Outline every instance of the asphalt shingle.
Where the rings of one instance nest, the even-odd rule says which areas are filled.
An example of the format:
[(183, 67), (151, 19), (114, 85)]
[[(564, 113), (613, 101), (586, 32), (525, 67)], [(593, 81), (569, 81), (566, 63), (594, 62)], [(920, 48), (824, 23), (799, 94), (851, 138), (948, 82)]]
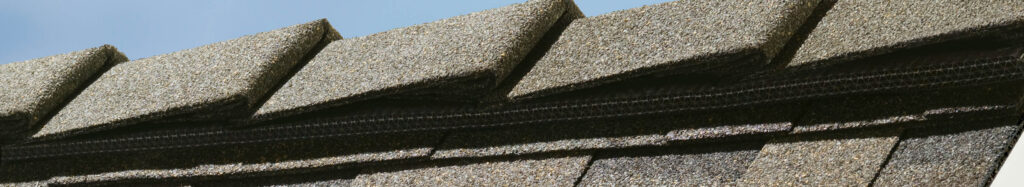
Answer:
[(476, 186), (482, 184), (497, 186), (571, 186), (581, 174), (592, 156), (586, 155), (552, 155), (543, 157), (527, 158), (519, 158), (508, 160), (460, 161), (453, 163), (433, 163), (405, 168), (401, 167), (378, 168), (366, 169), (350, 183), (354, 186)]
[(305, 173), (285, 175), (275, 176), (256, 176), (242, 177), (218, 180), (211, 181), (191, 182), (191, 186), (287, 186), (296, 187), (329, 186), (348, 186), (354, 177), (358, 174), (358, 170), (348, 170), (346, 171), (334, 171), (314, 173)]
[(800, 135), (775, 138), (766, 144), (757, 157), (743, 175), (740, 181), (741, 186), (820, 186), (824, 185), (849, 186), (867, 186), (882, 166), (890, 151), (899, 139), (902, 130), (896, 128), (869, 131), (826, 133), (811, 135)]
[(525, 98), (595, 86), (603, 83), (653, 74), (682, 74), (710, 69), (697, 67), (718, 67), (740, 62), (739, 58), (752, 55), (761, 58), (741, 67), (754, 69), (761, 67), (784, 46), (787, 40), (813, 11), (818, 1), (676, 1), (652, 5), (576, 20), (572, 22), (550, 49), (509, 93), (508, 98)]
[[(1017, 101), (1023, 92), (1015, 83), (1007, 83), (984, 86), (959, 88), (940, 91), (931, 90), (896, 94), (880, 94), (821, 99), (812, 102), (806, 110), (807, 112), (793, 128), (793, 133), (823, 132), (847, 129), (917, 125), (924, 123), (948, 120), (950, 118), (969, 118), (977, 113), (982, 115), (994, 112), (1013, 112), (1016, 108)], [(971, 99), (957, 99), (959, 98), (973, 98)]]
[(5, 164), (0, 174), (10, 177), (11, 182), (47, 179), (54, 184), (95, 184), (129, 182), (192, 181), (214, 179), (226, 179), (243, 176), (269, 176), (317, 171), (327, 168), (348, 168), (397, 161), (424, 158), (430, 154), (434, 146), (440, 142), (442, 134), (417, 134), (403, 133), (400, 134), (352, 136), (306, 140), (240, 145), (231, 145), (197, 148), (191, 148), (187, 151), (175, 150), (146, 151), (130, 153), (97, 154), (44, 160), (32, 160)]
[[(415, 94), (409, 92), (431, 92), (435, 98), (455, 95), (464, 98), (480, 97), (497, 86), (528, 53), (569, 8), (576, 8), (569, 0), (534, 0), (527, 2), (454, 17), (429, 23), (391, 30), (362, 37), (337, 41), (330, 44), (292, 78), (263, 105), (252, 118), (256, 121), (327, 108), (376, 97), (391, 96), (398, 94)], [(440, 86), (447, 90), (429, 90)]]
[(961, 120), (957, 123), (963, 126), (957, 128), (943, 127), (939, 128), (917, 129), (909, 129), (874, 182), (875, 186), (984, 186), (994, 175), (1013, 142), (1013, 138), (1020, 131), (1021, 125), (1017, 123), (1017, 114), (989, 120)]
[(763, 141), (757, 142), (731, 142), (725, 145), (702, 145), (652, 148), (640, 150), (627, 150), (597, 157), (593, 162), (580, 182), (580, 186), (734, 186), (736, 181), (740, 178), (748, 166), (756, 157)]
[(1024, 2), (1018, 1), (985, 0), (979, 1), (962, 1), (952, 0), (930, 1), (918, 0), (906, 1), (865, 0), (840, 0), (827, 13), (796, 52), (795, 56), (788, 66), (810, 67), (882, 54), (904, 49), (956, 40), (989, 35), (1000, 35), (1004, 32), (1014, 32), (1019, 34), (1024, 22)]
[(688, 113), (659, 116), (647, 116), (607, 120), (594, 120), (574, 123), (542, 124), (512, 128), (454, 132), (439, 146), (432, 157), (439, 158), (478, 157), (504, 155), (519, 155), (550, 152), (599, 149), (611, 149), (631, 147), (667, 145), (673, 143), (714, 141), (724, 139), (763, 136), (788, 132), (798, 110), (788, 110), (782, 107), (755, 108), (712, 112), (708, 113)]
[(301, 24), (181, 51), (127, 62), (115, 66), (101, 76), (48, 122), (33, 137), (54, 137), (135, 124), (172, 116), (202, 113), (211, 113), (218, 118), (224, 119), (253, 111), (269, 90), (282, 80), (291, 69), (320, 44), (341, 38), (325, 19)]
[(88, 84), (88, 80), (100, 73), (106, 68), (128, 60), (115, 47), (108, 45), (98, 47), (15, 63), (0, 65), (0, 95), (0, 136), (19, 133), (35, 125), (53, 112), (60, 105)]

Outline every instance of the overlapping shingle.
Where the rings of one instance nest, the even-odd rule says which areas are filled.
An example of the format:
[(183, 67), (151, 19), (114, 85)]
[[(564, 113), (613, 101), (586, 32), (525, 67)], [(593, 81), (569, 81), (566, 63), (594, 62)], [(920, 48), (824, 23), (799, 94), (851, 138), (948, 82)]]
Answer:
[(514, 88), (507, 96), (511, 98), (524, 98), (589, 87), (608, 82), (652, 74), (682, 74), (730, 65), (730, 63), (744, 63), (739, 59), (748, 56), (760, 57), (749, 64), (738, 65), (752, 68), (761, 67), (785, 45), (786, 41), (815, 8), (817, 1), (677, 1), (620, 11), (574, 21), (563, 33), (559, 39)]
[(128, 60), (125, 56), (112, 46), (106, 45), (99, 47), (15, 63), (0, 65), (0, 108), (0, 137), (24, 131), (37, 123), (56, 110), (58, 106), (74, 95), (77, 91), (86, 86), (91, 78), (100, 73), (106, 68)]
[(267, 92), (283, 79), (285, 75), (320, 43), (341, 38), (325, 20), (311, 22), (207, 45), (182, 51), (126, 62), (113, 67), (85, 89), (38, 132), (32, 137), (56, 136), (128, 125), (178, 115), (201, 114), (194, 117), (226, 118), (250, 112), (258, 105)]
[(919, 46), (975, 37), (998, 35), (1019, 35), (1024, 22), (1024, 2), (991, 0), (979, 1), (958, 1), (954, 0), (928, 1), (840, 0), (827, 13), (796, 52), (795, 56), (788, 66), (813, 66), (851, 60)]
[[(450, 18), (429, 23), (391, 30), (363, 37), (337, 41), (330, 44), (271, 97), (258, 111), (253, 118), (259, 120), (336, 106), (370, 98), (398, 94), (417, 94), (415, 92), (432, 92), (435, 98), (455, 95), (462, 99), (482, 96), (487, 91), (494, 89), (526, 55), (563, 14), (576, 6), (567, 0), (535, 0), (522, 3)], [(442, 86), (445, 90), (426, 90)]]
[(0, 172), (5, 178), (2, 182), (19, 182), (35, 180), (47, 180), (54, 184), (88, 184), (119, 183), (127, 181), (142, 182), (177, 181), (192, 181), (212, 179), (226, 179), (243, 176), (270, 176), (294, 173), (306, 173), (331, 168), (346, 168), (427, 157), (435, 145), (440, 142), (441, 134), (404, 134), (353, 136), (310, 140), (191, 148), (187, 151), (177, 150), (152, 150), (130, 153), (118, 153), (86, 155), (47, 161), (32, 160), (15, 163), (6, 163)]
[(990, 120), (960, 120), (961, 127), (955, 128), (908, 129), (907, 133), (894, 152), (886, 165), (880, 172), (874, 182), (875, 186), (905, 186), (909, 185), (924, 186), (981, 186), (986, 185), (996, 171), (1009, 148), (1013, 144), (1012, 137), (1016, 136), (1021, 127), (1017, 122), (1018, 117), (1014, 115)]
[(531, 158), (522, 158), (510, 160), (490, 160), (475, 162), (435, 163), (409, 167), (374, 168), (365, 170), (350, 183), (354, 186), (474, 186), (484, 184), (496, 186), (516, 186), (520, 185), (533, 186), (572, 186), (578, 177), (582, 175), (583, 171), (591, 157), (587, 155), (554, 155), (549, 157)]
[(720, 111), (705, 113), (689, 113), (616, 119), (612, 120), (595, 120), (573, 123), (545, 124), (501, 129), (453, 132), (437, 149), (432, 158), (478, 157), (504, 155), (519, 155), (549, 152), (600, 149), (611, 149), (646, 146), (664, 146), (672, 143), (713, 141), (723, 139), (756, 137), (788, 132), (794, 119), (799, 111), (789, 107), (770, 107)]
[(826, 185), (849, 186), (867, 186), (871, 181), (888, 156), (890, 151), (899, 139), (900, 128), (869, 131), (834, 133), (782, 137), (776, 138), (766, 144), (757, 157), (743, 175), (740, 181), (741, 186), (819, 186)]
[(719, 146), (697, 145), (699, 146), (664, 147), (639, 150), (628, 150), (599, 157), (593, 162), (585, 175), (579, 182), (580, 186), (735, 186), (737, 181), (742, 175), (750, 163), (756, 158), (763, 141), (757, 142), (731, 142), (727, 145)]

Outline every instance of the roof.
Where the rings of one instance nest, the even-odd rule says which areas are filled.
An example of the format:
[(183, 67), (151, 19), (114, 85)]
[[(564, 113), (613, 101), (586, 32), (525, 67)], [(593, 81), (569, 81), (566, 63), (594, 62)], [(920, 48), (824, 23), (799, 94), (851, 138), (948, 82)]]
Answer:
[[(425, 186), (516, 185), (585, 186), (636, 185), (706, 186), (839, 185), (863, 186), (934, 185), (981, 186), (992, 182), (1022, 130), (1020, 107), (1024, 74), (1024, 31), (1018, 29), (1024, 18), (1015, 14), (1024, 4), (1006, 2), (910, 1), (886, 7), (859, 1), (778, 1), (670, 2), (584, 18), (571, 0), (536, 0), (356, 38), (342, 39), (324, 19), (187, 50), (127, 62), (110, 46), (0, 66), (0, 75), (9, 71), (32, 76), (16, 76), (33, 86), (16, 86), (1, 95), (46, 88), (47, 97), (16, 97), (12, 100), (58, 104), (27, 116), (41, 116), (34, 129), (0, 120), (2, 127), (23, 127), (27, 133), (3, 144), (0, 165), (0, 183), (11, 185), (357, 185), (421, 185)], [(44, 62), (110, 67), (70, 72), (26, 73)]]

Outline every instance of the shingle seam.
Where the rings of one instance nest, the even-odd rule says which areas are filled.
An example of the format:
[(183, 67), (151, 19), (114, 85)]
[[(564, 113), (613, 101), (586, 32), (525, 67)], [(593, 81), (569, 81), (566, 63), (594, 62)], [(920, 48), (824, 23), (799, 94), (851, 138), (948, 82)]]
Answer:
[(583, 182), (584, 178), (588, 173), (596, 160), (598, 160), (599, 157), (598, 157), (601, 152), (597, 151), (593, 151), (592, 153), (591, 151), (590, 157), (584, 166), (583, 170), (581, 171), (579, 176), (576, 177), (574, 182), (572, 186), (575, 187), (579, 187), (582, 182)]
[(889, 163), (893, 156), (897, 151), (900, 145), (907, 137), (907, 133), (906, 129), (901, 130), (901, 131), (898, 136), (899, 138), (896, 142), (891, 148), (887, 154), (880, 167), (879, 166), (875, 172), (874, 170), (874, 175), (871, 180), (868, 184), (869, 187), (874, 186), (876, 181), (882, 173), (882, 171)]
[(322, 19), (323, 20), (321, 27), (324, 27), (324, 32), (320, 37), (317, 42), (299, 61), (272, 86), (260, 97), (256, 101), (249, 111), (243, 112), (229, 120), (231, 124), (243, 124), (250, 123), (248, 117), (256, 113), (258, 109), (264, 105), (269, 100), (271, 96), (283, 87), (285, 83), (304, 67), (329, 44), (334, 41), (344, 39), (326, 19)]
[(770, 61), (770, 68), (754, 73), (749, 77), (760, 77), (769, 75), (773, 72), (785, 67), (793, 58), (800, 46), (805, 42), (812, 31), (817, 27), (828, 11), (832, 9), (838, 0), (820, 0), (819, 4), (815, 8), (804, 22), (789, 39), (787, 43), (782, 47)]

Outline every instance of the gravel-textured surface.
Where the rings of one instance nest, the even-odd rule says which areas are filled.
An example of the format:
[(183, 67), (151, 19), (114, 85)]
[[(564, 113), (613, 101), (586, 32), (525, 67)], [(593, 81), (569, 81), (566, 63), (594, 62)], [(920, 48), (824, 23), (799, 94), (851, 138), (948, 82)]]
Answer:
[(611, 149), (644, 146), (654, 146), (685, 142), (695, 142), (727, 138), (764, 135), (769, 133), (786, 132), (792, 127), (786, 120), (792, 120), (796, 111), (777, 107), (721, 111), (706, 113), (696, 113), (674, 114), (670, 116), (648, 116), (632, 118), (587, 121), (575, 123), (543, 124), (502, 129), (454, 132), (441, 144), (433, 155), (434, 158), (478, 157), (502, 155), (517, 155), (550, 152), (595, 149)]
[(653, 148), (640, 150), (628, 150), (601, 156), (595, 159), (580, 182), (580, 186), (735, 186), (736, 180), (740, 178), (748, 166), (756, 157), (763, 141), (759, 142), (732, 142), (726, 145), (707, 146), (707, 145)]
[(410, 168), (367, 168), (350, 183), (354, 186), (477, 186), (481, 185), (494, 186), (572, 186), (578, 177), (582, 175), (585, 167), (591, 157), (587, 155), (580, 156), (572, 155), (556, 155), (542, 158), (522, 158), (510, 160), (490, 160), (470, 162), (461, 162), (440, 164), (436, 163), (414, 166)]
[(345, 168), (371, 165), (377, 163), (422, 158), (428, 156), (435, 145), (440, 142), (441, 134), (404, 134), (354, 136), (269, 143), (238, 145), (230, 145), (188, 149), (187, 151), (177, 150), (147, 151), (132, 153), (86, 155), (41, 161), (28, 161), (16, 163), (6, 163), (0, 172), (1, 176), (11, 177), (0, 181), (16, 182), (52, 178), (48, 181), (55, 184), (84, 184), (133, 182), (189, 181), (213, 179), (229, 179), (233, 177), (260, 175), (270, 176), (301, 172), (315, 171), (325, 168)]
[(874, 183), (877, 186), (983, 186), (989, 181), (1012, 143), (1012, 137), (1017, 135), (1021, 127), (1017, 122), (1017, 117), (1008, 116), (1004, 119), (980, 122), (965, 122), (963, 128), (976, 128), (974, 126), (983, 126), (995, 124), (1003, 124), (999, 126), (976, 129), (948, 128), (909, 129), (905, 138), (901, 141), (885, 167), (881, 171)]
[(448, 94), (465, 94), (469, 92), (481, 94), (494, 88), (526, 55), (567, 9), (566, 4), (571, 2), (560, 0), (536, 0), (483, 11), (418, 25), (391, 30), (362, 37), (337, 41), (330, 44), (292, 78), (265, 103), (252, 118), (260, 120), (341, 105), (370, 98), (409, 92), (449, 84), (461, 84), (454, 87), (464, 87), (472, 89), (451, 89)]
[(229, 117), (234, 113), (250, 112), (274, 85), (279, 83), (292, 68), (322, 40), (330, 41), (341, 37), (324, 19), (301, 24), (176, 52), (127, 62), (117, 65), (102, 75), (49, 121), (32, 137), (60, 136), (87, 131), (112, 128), (170, 116), (203, 111), (220, 111), (220, 117)]
[(507, 95), (511, 98), (525, 98), (595, 86), (602, 83), (655, 73), (672, 73), (667, 71), (686, 72), (685, 67), (698, 65), (717, 66), (732, 62), (709, 62), (715, 59), (743, 55), (759, 55), (766, 57), (753, 65), (763, 65), (783, 47), (787, 40), (806, 19), (815, 8), (817, 1), (676, 1), (625, 10), (577, 20), (570, 24), (559, 39), (529, 73)]
[(105, 68), (128, 60), (115, 47), (108, 45), (98, 47), (15, 63), (0, 65), (0, 108), (0, 135), (22, 131), (34, 125), (52, 112), (59, 105), (70, 97), (78, 90), (86, 85), (87, 81)]
[(740, 181), (741, 186), (868, 186), (896, 143), (902, 130), (897, 128), (880, 130), (780, 137), (773, 139), (766, 144), (757, 157), (746, 171)]
[(884, 94), (822, 99), (811, 102), (805, 113), (793, 128), (793, 133), (821, 132), (848, 129), (911, 125), (926, 123), (930, 121), (944, 121), (951, 117), (970, 117), (970, 115), (998, 112), (1007, 113), (1014, 113), (1017, 107), (1015, 106), (1023, 91), (1014, 83), (1009, 83), (979, 87), (970, 87), (939, 91), (926, 91), (896, 95)]
[(833, 63), (886, 53), (902, 49), (970, 37), (995, 34), (995, 32), (1014, 32), (1021, 33), (1020, 26), (1024, 26), (1024, 1), (983, 0), (973, 1), (948, 0), (930, 1), (921, 0), (899, 1), (876, 0), (839, 0), (818, 24), (798, 50), (788, 66), (806, 66), (811, 67), (828, 63)]

